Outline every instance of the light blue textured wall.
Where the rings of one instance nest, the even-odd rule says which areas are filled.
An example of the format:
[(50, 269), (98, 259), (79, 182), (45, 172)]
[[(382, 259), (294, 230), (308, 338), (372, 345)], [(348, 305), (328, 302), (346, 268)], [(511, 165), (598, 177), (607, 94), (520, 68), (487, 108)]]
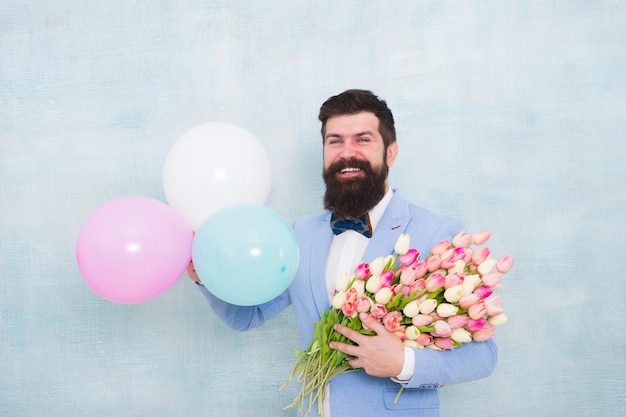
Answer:
[(277, 391), (291, 367), (296, 340), (291, 309), (263, 328), (242, 334), (228, 330), (215, 316), (186, 277), (158, 299), (138, 305), (118, 305), (101, 299), (86, 287), (75, 265), (74, 247), (81, 225), (96, 208), (115, 197), (137, 194), (164, 200), (160, 170), (169, 147), (185, 130), (204, 121), (221, 120), (237, 123), (257, 135), (271, 155), (274, 179), (267, 205), (289, 220), (321, 209), (320, 144), (316, 114), (322, 100), (349, 87), (368, 88), (385, 98), (396, 115), (401, 153), (391, 175), (391, 184), (420, 205), (460, 218), (470, 230), (491, 229), (493, 250), (513, 253), (518, 261), (501, 294), (511, 322), (497, 331), (501, 359), (494, 375), (486, 380), (442, 389), (447, 416), (622, 416), (626, 407), (625, 209), (626, 205), (626, 3), (622, 1), (422, 1), (418, 2), (171, 0), (3, 0), (0, 6), (0, 416), (292, 416), (294, 411), (281, 411), (295, 390)]

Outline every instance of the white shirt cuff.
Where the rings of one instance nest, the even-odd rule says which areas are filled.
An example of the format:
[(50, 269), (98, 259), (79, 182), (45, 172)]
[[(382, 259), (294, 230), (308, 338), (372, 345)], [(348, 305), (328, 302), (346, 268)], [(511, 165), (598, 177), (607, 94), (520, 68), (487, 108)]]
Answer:
[(412, 348), (404, 346), (404, 362), (403, 367), (400, 374), (394, 378), (392, 378), (398, 382), (407, 382), (412, 378), (414, 371), (415, 358), (414, 353)]

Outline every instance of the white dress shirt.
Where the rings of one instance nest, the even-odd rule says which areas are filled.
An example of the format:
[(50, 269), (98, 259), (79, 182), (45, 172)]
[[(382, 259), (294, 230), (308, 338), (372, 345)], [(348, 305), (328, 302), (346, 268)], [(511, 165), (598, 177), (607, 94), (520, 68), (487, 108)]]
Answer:
[[(334, 235), (331, 243), (327, 260), (325, 277), (327, 292), (330, 302), (334, 296), (335, 282), (342, 274), (346, 273), (353, 275), (356, 267), (361, 261), (370, 262), (374, 259), (366, 260), (362, 258), (370, 239), (357, 232), (352, 230), (348, 230), (338, 235)], [(389, 188), (385, 195), (377, 205), (368, 212), (373, 236), (377, 225), (381, 218), (393, 195), (393, 191)], [(398, 382), (409, 380), (413, 376), (414, 357), (410, 348), (405, 347), (404, 364), (402, 371), (394, 380)], [(330, 406), (330, 390), (327, 389), (324, 400), (323, 409), (323, 417), (331, 417)], [(389, 254), (380, 254), (380, 256), (385, 256)]]

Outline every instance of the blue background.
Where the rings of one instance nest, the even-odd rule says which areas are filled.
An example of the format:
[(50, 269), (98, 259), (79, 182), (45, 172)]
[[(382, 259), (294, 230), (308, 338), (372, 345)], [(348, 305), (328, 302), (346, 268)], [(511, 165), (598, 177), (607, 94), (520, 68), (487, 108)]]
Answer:
[(462, 220), (470, 231), (490, 229), (494, 254), (513, 253), (517, 262), (501, 293), (510, 322), (496, 332), (501, 358), (495, 374), (487, 379), (441, 390), (447, 416), (621, 416), (626, 408), (625, 257), (626, 3), (622, 1), (422, 1), (418, 2), (328, 1), (108, 0), (2, 0), (0, 18), (0, 416), (294, 416), (293, 410), (283, 411), (296, 389), (277, 391), (292, 367), (296, 338), (291, 308), (261, 329), (236, 334), (220, 323), (186, 275), (155, 301), (125, 306), (101, 299), (84, 284), (75, 262), (75, 243), (82, 224), (97, 207), (118, 196), (143, 195), (165, 201), (160, 174), (168, 149), (188, 128), (212, 120), (229, 121), (252, 131), (266, 147), (272, 161), (273, 183), (267, 205), (288, 220), (321, 210), (321, 142), (316, 112), (324, 99), (348, 88), (367, 88), (385, 98), (396, 115), (400, 153), (390, 177), (392, 186), (420, 205)]

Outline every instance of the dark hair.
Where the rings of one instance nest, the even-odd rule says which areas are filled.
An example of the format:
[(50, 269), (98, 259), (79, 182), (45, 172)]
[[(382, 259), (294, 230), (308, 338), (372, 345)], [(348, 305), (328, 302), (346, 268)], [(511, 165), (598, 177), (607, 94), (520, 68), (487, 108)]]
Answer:
[(351, 89), (329, 98), (321, 106), (318, 118), (322, 123), (321, 129), (322, 139), (325, 135), (326, 124), (329, 119), (336, 116), (355, 114), (363, 112), (372, 112), (379, 120), (379, 132), (383, 139), (385, 148), (397, 140), (393, 115), (386, 102), (367, 90)]

